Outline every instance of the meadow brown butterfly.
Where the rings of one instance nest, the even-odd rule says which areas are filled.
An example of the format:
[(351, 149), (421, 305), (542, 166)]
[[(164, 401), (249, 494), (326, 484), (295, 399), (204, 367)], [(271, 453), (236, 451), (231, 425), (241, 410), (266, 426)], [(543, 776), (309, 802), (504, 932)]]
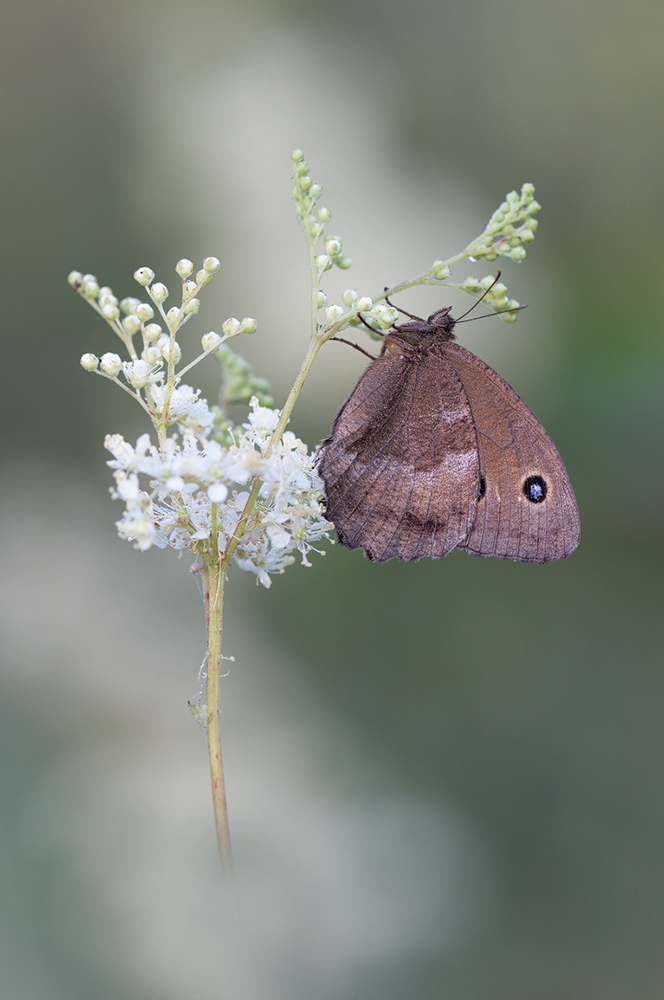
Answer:
[(334, 421), (329, 438), (321, 445), (318, 468), (325, 485), (328, 518), (334, 523), (340, 543), (352, 549), (362, 548), (370, 560), (441, 558), (457, 547), (476, 555), (540, 563), (564, 558), (578, 546), (580, 526), (576, 499), (561, 457), (543, 426), (508, 383), (480, 359), (454, 341), (455, 321), (448, 308), (394, 327), (385, 336), (381, 355), (367, 368)]

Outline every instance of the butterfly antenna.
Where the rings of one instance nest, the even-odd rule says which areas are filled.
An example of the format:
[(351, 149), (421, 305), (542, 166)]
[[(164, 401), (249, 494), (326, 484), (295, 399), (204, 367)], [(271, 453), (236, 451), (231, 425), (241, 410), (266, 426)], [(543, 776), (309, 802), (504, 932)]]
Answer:
[(501, 270), (499, 269), (497, 273), (495, 278), (489, 287), (485, 290), (483, 294), (463, 315), (454, 322), (458, 322), (462, 319), (475, 309), (482, 301), (495, 285), (498, 281), (501, 275)]
[[(421, 317), (414, 315), (399, 307), (392, 303), (390, 299), (385, 295), (385, 300), (388, 305), (404, 315), (414, 320), (422, 321)], [(383, 291), (388, 291), (387, 286)]]
[(485, 314), (467, 319), (456, 320), (455, 322), (465, 322), (488, 318), (502, 314), (515, 312), (527, 308), (527, 304), (523, 304), (511, 309), (506, 309), (497, 311), (487, 314)]

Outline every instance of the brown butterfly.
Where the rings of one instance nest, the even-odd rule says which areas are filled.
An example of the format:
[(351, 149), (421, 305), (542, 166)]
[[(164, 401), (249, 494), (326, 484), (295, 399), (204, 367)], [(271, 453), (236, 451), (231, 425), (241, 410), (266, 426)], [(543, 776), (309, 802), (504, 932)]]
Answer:
[(367, 368), (334, 421), (330, 436), (320, 445), (319, 468), (327, 498), (327, 517), (334, 522), (339, 541), (351, 549), (362, 548), (370, 560), (440, 558), (459, 547), (475, 555), (542, 563), (566, 557), (578, 546), (580, 529), (578, 508), (565, 466), (547, 432), (521, 398), (499, 374), (454, 340), (455, 321), (447, 307), (424, 319), (409, 315), (412, 321), (393, 327), (384, 339), (381, 355)]

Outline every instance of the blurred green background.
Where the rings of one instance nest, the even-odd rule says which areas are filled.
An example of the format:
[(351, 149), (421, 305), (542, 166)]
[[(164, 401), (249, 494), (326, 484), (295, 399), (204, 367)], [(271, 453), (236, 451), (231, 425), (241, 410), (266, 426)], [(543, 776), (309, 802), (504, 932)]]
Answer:
[[(336, 546), (310, 570), (294, 567), (267, 592), (238, 572), (229, 585), (226, 652), (236, 657), (223, 694), (231, 808), (240, 880), (261, 1000), (612, 1000), (661, 998), (664, 989), (664, 673), (662, 669), (662, 225), (664, 221), (664, 8), (653, 0), (542, 0), (301, 3), (297, 0), (194, 2), (5, 0), (0, 41), (2, 82), (3, 457), (0, 741), (0, 996), (19, 1000), (239, 1000), (214, 845), (204, 739), (186, 710), (203, 652), (202, 611), (193, 581), (169, 551), (140, 555), (116, 539), (102, 436), (111, 430), (132, 437), (146, 429), (127, 398), (77, 365), (82, 352), (114, 350), (106, 328), (65, 284), (69, 269), (92, 271), (121, 297), (135, 293), (133, 269), (148, 264), (169, 284), (176, 260), (216, 254), (223, 263), (184, 349), (230, 315), (258, 317), (258, 334), (238, 347), (284, 398), (304, 350), (308, 320), (306, 252), (290, 204), (289, 151), (302, 146), (355, 266), (328, 285), (332, 302), (349, 283), (368, 295), (465, 246), (508, 190), (532, 180), (544, 211), (526, 263), (504, 268), (511, 294), (531, 305), (514, 327), (492, 322), (465, 328), (462, 341), (500, 371), (542, 419), (565, 459), (582, 512), (582, 546), (560, 565), (530, 566), (453, 554), (442, 563), (374, 565)], [(321, 438), (364, 364), (356, 353), (330, 344), (304, 393), (291, 427), (312, 446)], [(448, 303), (422, 289), (400, 303), (421, 315)], [(205, 393), (215, 396), (213, 363), (198, 370)]]

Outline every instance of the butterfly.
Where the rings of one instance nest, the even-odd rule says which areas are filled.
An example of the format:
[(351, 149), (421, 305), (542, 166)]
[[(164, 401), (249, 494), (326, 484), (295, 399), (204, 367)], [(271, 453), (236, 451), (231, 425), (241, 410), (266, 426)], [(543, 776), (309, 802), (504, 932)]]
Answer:
[(425, 557), (442, 558), (456, 547), (478, 556), (542, 563), (567, 557), (579, 544), (580, 525), (577, 503), (564, 463), (546, 430), (510, 385), (495, 371), (454, 339), (455, 322), (448, 306), (425, 319), (407, 314), (411, 321), (392, 327), (384, 338), (382, 353), (365, 371), (335, 419), (329, 436), (319, 448), (318, 469), (325, 486), (328, 518), (334, 523), (339, 541), (351, 549), (362, 548), (369, 559), (380, 562), (395, 558), (412, 561)]

